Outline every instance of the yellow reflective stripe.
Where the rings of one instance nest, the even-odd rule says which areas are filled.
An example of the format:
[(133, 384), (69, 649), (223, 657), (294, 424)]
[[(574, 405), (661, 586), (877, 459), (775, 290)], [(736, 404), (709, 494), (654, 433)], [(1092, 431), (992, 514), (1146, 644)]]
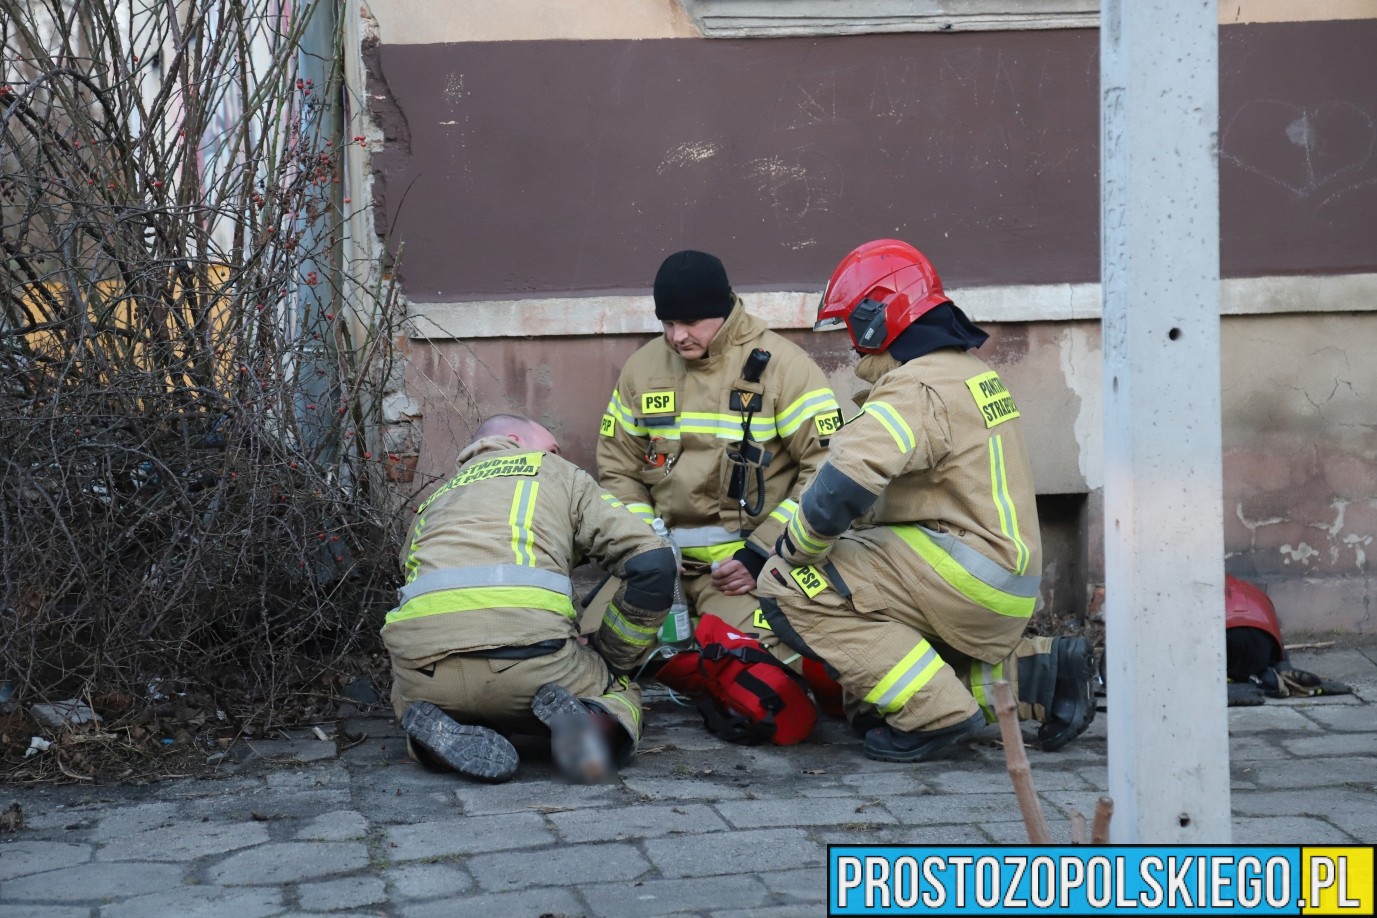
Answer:
[(388, 623), (445, 613), (475, 611), (505, 608), (534, 609), (555, 612), (573, 620), (578, 615), (568, 595), (535, 587), (504, 586), (500, 587), (470, 587), (436, 591), (417, 596), (387, 614), (386, 619)]
[(619, 392), (615, 388), (608, 406), (607, 413), (611, 415), (630, 433), (637, 436), (648, 436), (648, 428), (637, 424), (634, 415), (622, 400)]
[(655, 516), (655, 512), (650, 505), (643, 503), (628, 503), (626, 508), (649, 524)]
[(1024, 618), (1031, 617), (1037, 597), (1022, 597), (998, 589), (986, 583), (964, 568), (949, 554), (936, 544), (920, 529), (914, 526), (892, 526), (892, 530), (918, 554), (933, 567), (935, 572), (948, 584), (972, 602), (984, 608), (1002, 615)]
[(993, 500), (997, 509), (1002, 533), (1014, 543), (1016, 550), (1016, 559), (1015, 572), (1019, 574), (1025, 573), (1030, 559), (1030, 553), (1020, 534), (1016, 507), (1008, 489), (1007, 473), (1004, 461), (1002, 435), (995, 435), (989, 439), (990, 467)]
[(916, 442), (912, 431), (899, 412), (886, 402), (876, 401), (869, 401), (862, 408), (862, 413), (871, 415), (891, 434), (902, 453), (907, 453), (913, 450)]
[(626, 506), (614, 496), (605, 492), (600, 495), (603, 500), (609, 503), (610, 506), (614, 508), (620, 508)]
[(417, 519), (414, 526), (407, 559), (404, 565), (406, 583), (410, 583), (417, 577), (421, 561), (418, 556), (419, 548), (419, 540), (426, 525), (426, 521), (422, 513), (418, 513)]
[[(678, 417), (677, 429), (681, 433), (689, 433), (713, 435), (721, 439), (741, 439), (742, 421), (739, 415), (704, 412), (692, 412), (684, 411)], [(753, 438), (762, 441), (773, 439), (777, 436), (775, 421), (771, 418), (752, 418), (750, 428)]]
[(615, 701), (627, 710), (635, 726), (638, 740), (641, 729), (641, 710), (619, 694), (609, 692), (601, 696), (599, 700), (611, 700)]
[(786, 525), (793, 519), (797, 512), (798, 508), (798, 502), (791, 499), (784, 499), (769, 515), (770, 518), (775, 519)]
[(521, 481), (514, 492), (509, 520), (512, 531), (512, 545), (517, 565), (535, 566), (533, 522), (538, 486), (537, 481)]
[(788, 525), (788, 531), (791, 538), (797, 547), (810, 554), (817, 554), (826, 550), (828, 543), (816, 541), (809, 537), (802, 524), (803, 517), (801, 513), (793, 516)]
[(640, 625), (626, 618), (624, 614), (613, 604), (609, 603), (603, 621), (627, 643), (633, 646), (642, 647), (647, 646), (657, 638), (658, 632), (657, 628)]
[(703, 563), (711, 563), (729, 558), (746, 545), (745, 539), (716, 545), (704, 547), (686, 547), (681, 549), (681, 554), (685, 558)]
[(894, 667), (889, 671), (875, 688), (865, 696), (864, 701), (877, 707), (884, 713), (892, 713), (899, 710), (910, 697), (928, 683), (943, 664), (943, 660), (926, 640), (920, 639), (919, 643)]
[(984, 716), (987, 723), (995, 723), (998, 719), (993, 700), (989, 695), (987, 688), (1003, 678), (1003, 661), (992, 666), (983, 662), (978, 665), (979, 680), (972, 673), (971, 686), (971, 691)]
[(792, 403), (783, 411), (776, 414), (775, 423), (781, 437), (789, 436), (799, 429), (805, 421), (824, 411), (839, 411), (840, 408), (831, 390), (826, 387), (805, 393)]

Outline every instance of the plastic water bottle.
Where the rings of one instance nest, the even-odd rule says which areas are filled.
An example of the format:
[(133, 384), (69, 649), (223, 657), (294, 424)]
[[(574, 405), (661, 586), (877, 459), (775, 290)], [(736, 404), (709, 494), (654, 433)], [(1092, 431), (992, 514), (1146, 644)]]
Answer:
[(668, 542), (673, 552), (675, 568), (672, 602), (668, 613), (659, 631), (659, 638), (661, 646), (673, 651), (687, 650), (693, 646), (693, 636), (688, 608), (683, 592), (680, 576), (678, 570), (681, 563), (680, 551), (661, 518), (657, 517), (652, 521), (652, 528), (656, 533)]

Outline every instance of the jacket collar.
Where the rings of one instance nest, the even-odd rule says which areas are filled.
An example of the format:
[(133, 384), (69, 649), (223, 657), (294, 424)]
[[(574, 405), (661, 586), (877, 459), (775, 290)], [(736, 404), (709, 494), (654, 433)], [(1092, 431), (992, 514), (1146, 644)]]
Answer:
[(456, 460), (456, 467), (462, 466), (479, 455), (483, 453), (516, 449), (520, 449), (520, 444), (508, 436), (489, 436), (472, 442), (459, 453)]

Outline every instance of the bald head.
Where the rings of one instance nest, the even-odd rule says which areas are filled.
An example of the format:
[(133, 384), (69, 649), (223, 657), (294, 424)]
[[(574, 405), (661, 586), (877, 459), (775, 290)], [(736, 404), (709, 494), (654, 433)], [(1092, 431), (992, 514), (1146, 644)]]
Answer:
[(522, 447), (559, 455), (560, 450), (554, 435), (542, 425), (526, 417), (508, 414), (492, 415), (480, 424), (474, 435), (475, 440), (495, 436), (504, 436), (513, 439)]

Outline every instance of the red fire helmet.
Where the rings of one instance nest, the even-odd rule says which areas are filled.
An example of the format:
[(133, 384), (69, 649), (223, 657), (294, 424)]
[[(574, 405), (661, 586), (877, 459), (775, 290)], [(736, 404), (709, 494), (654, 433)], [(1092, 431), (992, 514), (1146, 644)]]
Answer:
[(820, 302), (815, 330), (845, 325), (856, 349), (864, 353), (883, 353), (900, 334), (925, 313), (950, 299), (944, 295), (940, 279), (928, 259), (912, 245), (896, 239), (879, 239), (861, 245), (848, 254), (835, 269)]
[(1227, 574), (1225, 581), (1226, 628), (1249, 627), (1261, 630), (1275, 640), (1273, 663), (1281, 660), (1284, 646), (1274, 605), (1266, 593), (1256, 586)]

